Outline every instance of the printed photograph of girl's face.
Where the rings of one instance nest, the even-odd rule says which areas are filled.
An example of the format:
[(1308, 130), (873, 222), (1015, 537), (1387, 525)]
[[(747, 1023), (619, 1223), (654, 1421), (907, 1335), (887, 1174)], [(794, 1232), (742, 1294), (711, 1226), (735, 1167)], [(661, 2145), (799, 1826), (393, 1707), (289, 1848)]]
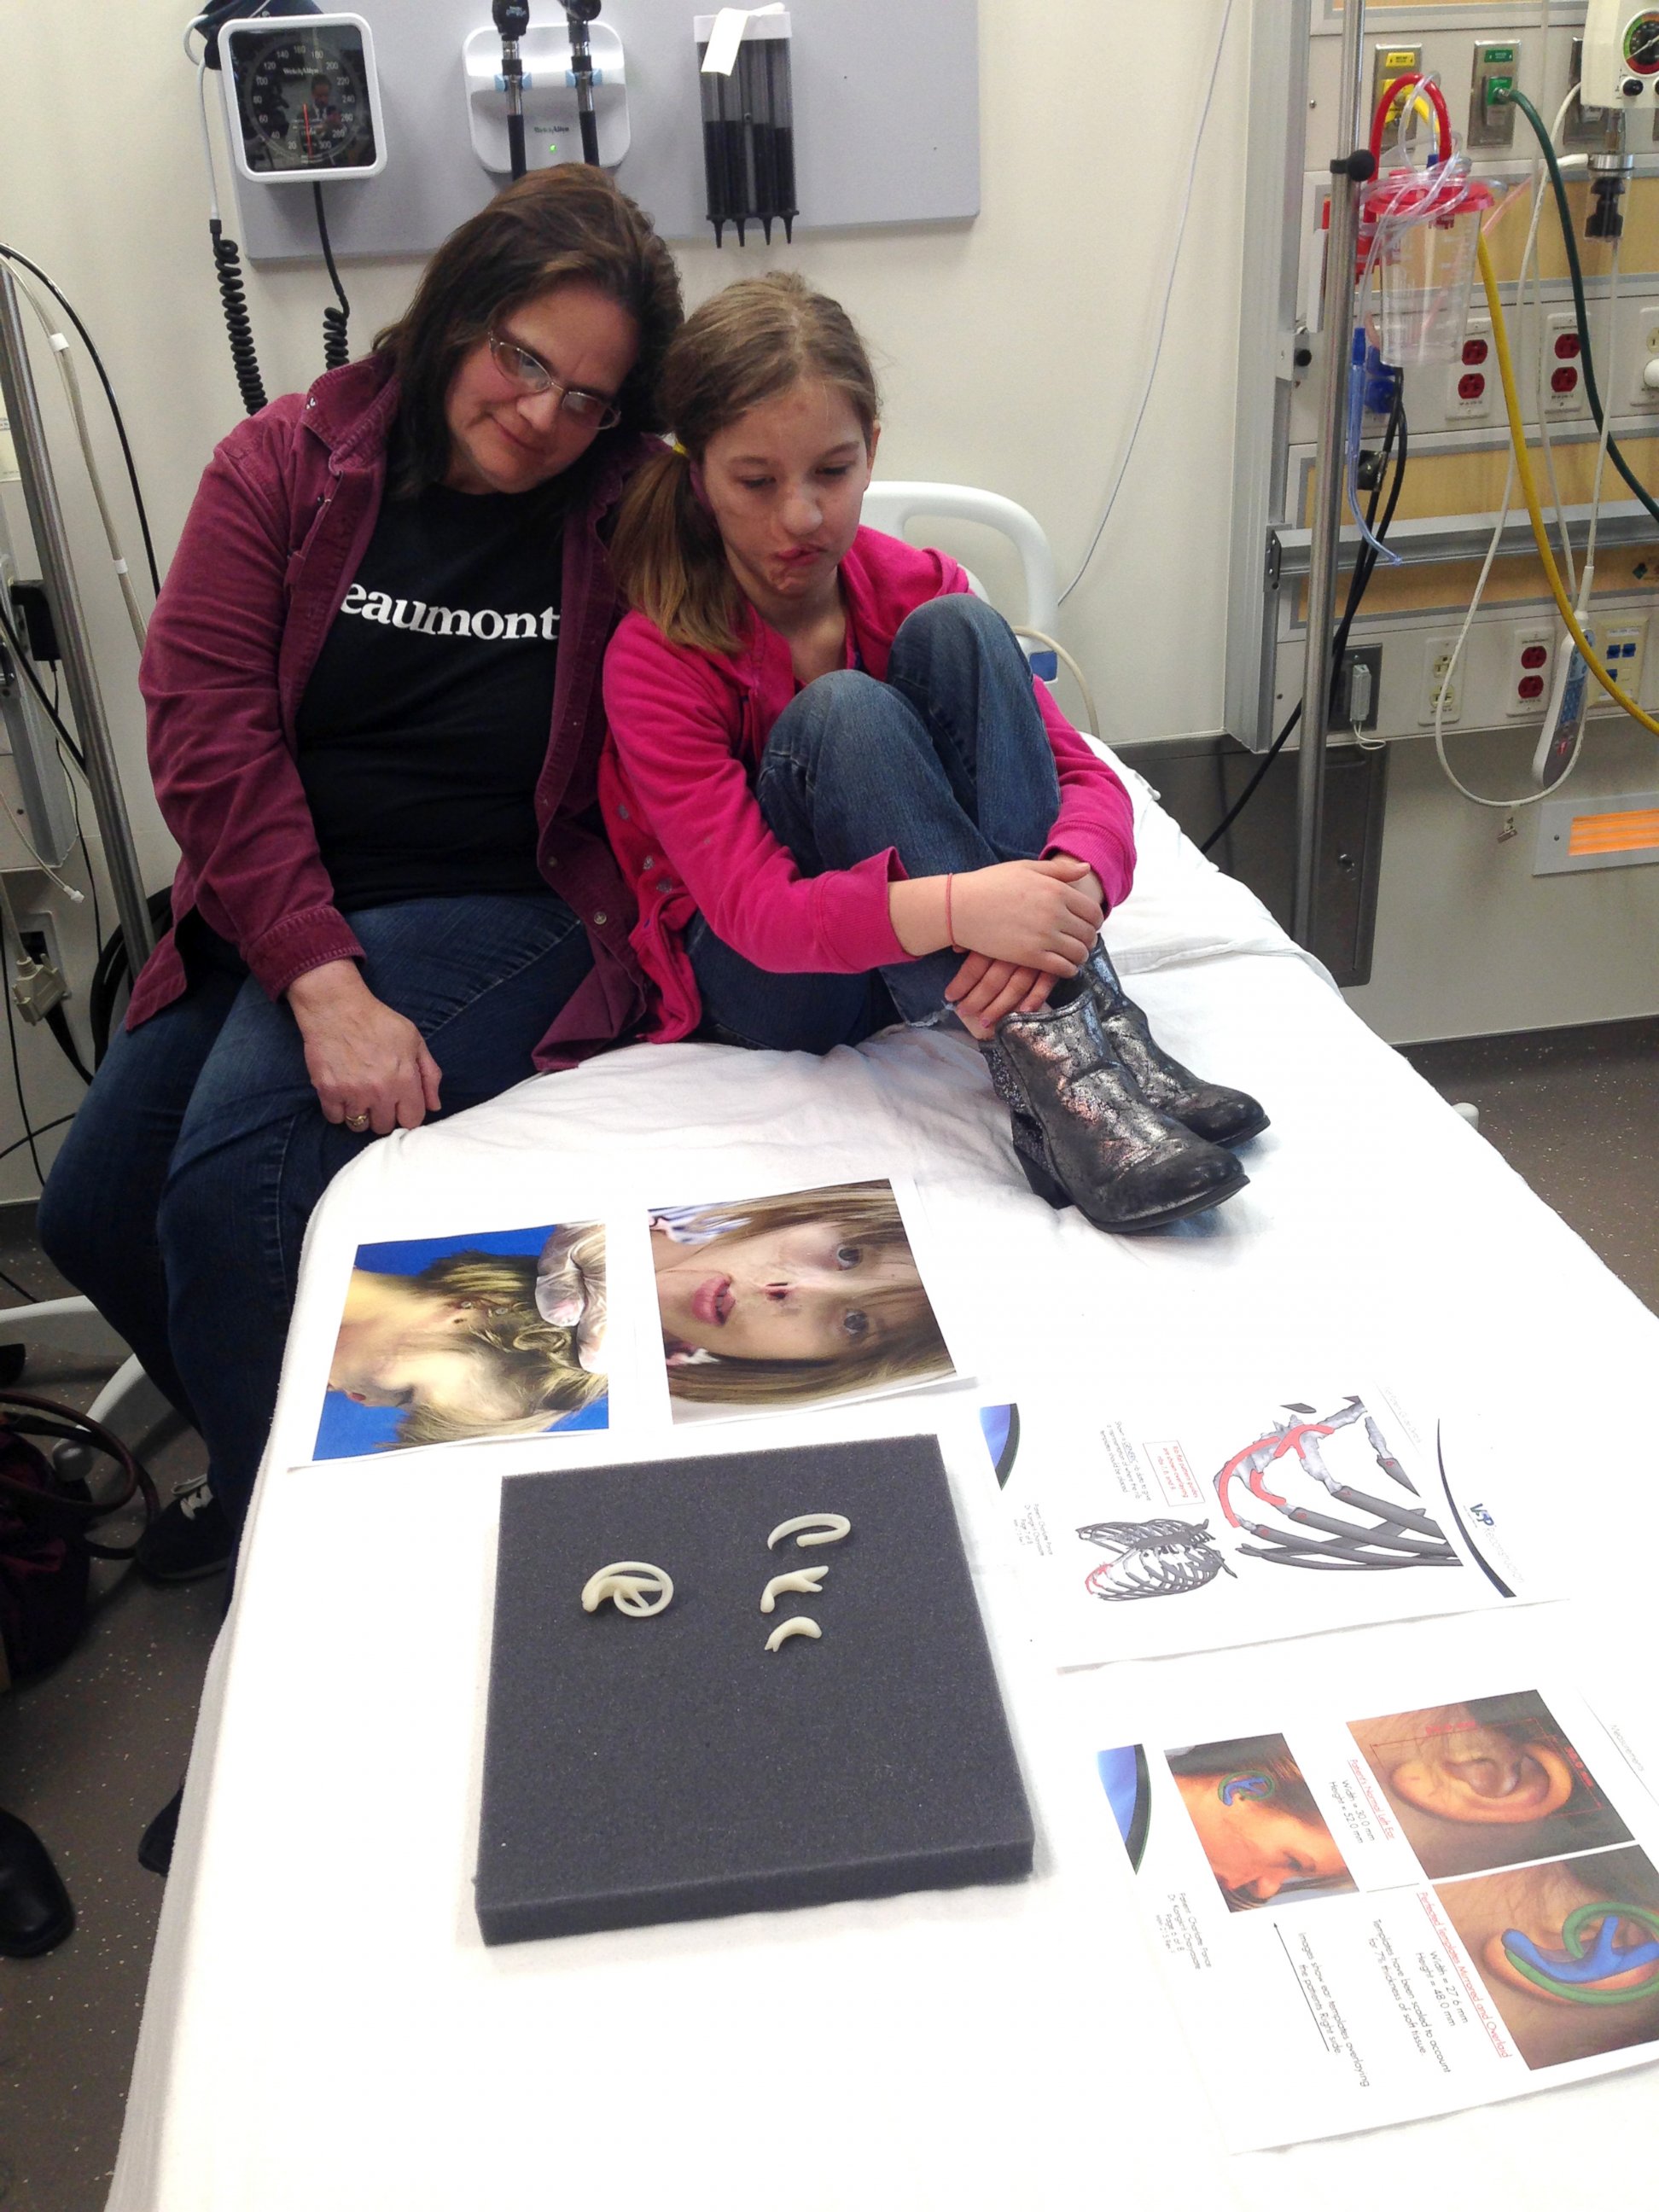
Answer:
[(1632, 1846), (1435, 1886), (1435, 1895), (1474, 1961), (1500, 2018), (1528, 2067), (1536, 2069), (1615, 2052), (1659, 2039), (1659, 1871), (1641, 1850)]
[(389, 1241), (360, 1246), (348, 1284), (315, 1444), (319, 1460), (464, 1439), (607, 1427), (605, 1243), (603, 1224), (587, 1222), (440, 1238)]
[(714, 1407), (734, 1412), (830, 1402), (948, 1379), (954, 1371), (890, 1184), (873, 1181), (759, 1199), (657, 1209), (651, 1217), (651, 1246), (670, 1398), (677, 1420)]
[(1432, 1878), (1477, 1872), (1628, 1841), (1629, 1831), (1537, 1692), (1527, 1692), (1349, 1723), (1350, 1730), (1425, 1874)]
[(1229, 1911), (1247, 1911), (1271, 1904), (1284, 1905), (1306, 1897), (1356, 1892), (1357, 1886), (1285, 1737), (1273, 1734), (1165, 1750), (1164, 1756)]

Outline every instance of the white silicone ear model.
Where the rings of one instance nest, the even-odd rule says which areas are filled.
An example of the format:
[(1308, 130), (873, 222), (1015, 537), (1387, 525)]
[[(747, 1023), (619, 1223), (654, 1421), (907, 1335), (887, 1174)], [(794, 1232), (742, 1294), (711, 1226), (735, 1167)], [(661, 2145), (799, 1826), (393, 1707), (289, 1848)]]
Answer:
[(767, 1652), (775, 1652), (787, 1640), (798, 1636), (803, 1636), (817, 1641), (821, 1638), (822, 1631), (815, 1621), (805, 1616), (797, 1615), (790, 1618), (775, 1628), (766, 1642)]
[[(845, 1516), (836, 1513), (819, 1513), (798, 1516), (778, 1525), (767, 1539), (769, 1548), (774, 1548), (782, 1540), (794, 1534), (800, 1547), (839, 1542), (851, 1533), (851, 1522)], [(801, 1533), (817, 1530), (816, 1534)]]
[(788, 1594), (818, 1595), (828, 1570), (827, 1564), (795, 1571), (773, 1577), (766, 1586), (760, 1601), (760, 1610), (768, 1615), (774, 1611), (777, 1596)]
[(607, 1598), (614, 1601), (617, 1610), (632, 1617), (647, 1617), (666, 1609), (673, 1596), (673, 1583), (666, 1571), (649, 1563), (621, 1560), (601, 1569), (590, 1578), (581, 1592), (582, 1610), (592, 1614)]

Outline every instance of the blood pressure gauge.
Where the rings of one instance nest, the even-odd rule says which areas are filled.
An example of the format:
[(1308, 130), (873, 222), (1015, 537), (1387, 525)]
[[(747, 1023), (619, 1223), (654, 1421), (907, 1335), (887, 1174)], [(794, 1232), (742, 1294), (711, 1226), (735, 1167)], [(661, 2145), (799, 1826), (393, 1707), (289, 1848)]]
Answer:
[(219, 33), (230, 142), (239, 169), (250, 180), (274, 183), (369, 177), (383, 169), (386, 155), (370, 26), (356, 15), (342, 13), (289, 18), (244, 19), (225, 24)]

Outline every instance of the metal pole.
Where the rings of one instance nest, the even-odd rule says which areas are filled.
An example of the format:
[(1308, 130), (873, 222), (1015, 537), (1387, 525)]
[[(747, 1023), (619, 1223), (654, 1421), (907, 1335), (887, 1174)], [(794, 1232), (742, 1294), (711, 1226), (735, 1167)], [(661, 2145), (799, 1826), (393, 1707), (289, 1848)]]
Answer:
[(1344, 13), (1338, 116), (1338, 155), (1331, 163), (1331, 194), (1325, 277), (1323, 387), (1317, 450), (1316, 507), (1312, 521), (1306, 611), (1306, 646), (1297, 795), (1297, 848), (1291, 927), (1297, 943), (1311, 950), (1316, 927), (1316, 884), (1331, 682), (1330, 658), (1339, 553), (1357, 223), (1356, 166), (1349, 160), (1359, 145), (1364, 0), (1347, 0)]
[(18, 469), (38, 560), (62, 655), (69, 700), (85, 757), (87, 777), (131, 968), (134, 978), (155, 944), (131, 829), (77, 588), (29, 361), (15, 287), (9, 269), (0, 261), (0, 390), (13, 435)]

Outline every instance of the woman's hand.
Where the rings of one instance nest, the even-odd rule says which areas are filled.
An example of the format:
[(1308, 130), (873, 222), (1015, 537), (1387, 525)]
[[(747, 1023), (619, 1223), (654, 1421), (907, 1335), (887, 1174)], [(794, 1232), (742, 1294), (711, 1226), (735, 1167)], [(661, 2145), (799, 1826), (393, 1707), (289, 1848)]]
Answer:
[(411, 1129), (440, 1107), (441, 1072), (415, 1024), (374, 996), (353, 961), (330, 962), (296, 978), (285, 994), (302, 1034), (307, 1068), (327, 1121), (349, 1127), (365, 1116), (375, 1133), (382, 1136), (398, 1126)]
[(1035, 969), (990, 959), (988, 956), (976, 952), (969, 954), (944, 994), (971, 1035), (979, 1037), (988, 1036), (998, 1020), (1011, 1012), (1033, 1012), (1045, 1004), (1058, 977)]

